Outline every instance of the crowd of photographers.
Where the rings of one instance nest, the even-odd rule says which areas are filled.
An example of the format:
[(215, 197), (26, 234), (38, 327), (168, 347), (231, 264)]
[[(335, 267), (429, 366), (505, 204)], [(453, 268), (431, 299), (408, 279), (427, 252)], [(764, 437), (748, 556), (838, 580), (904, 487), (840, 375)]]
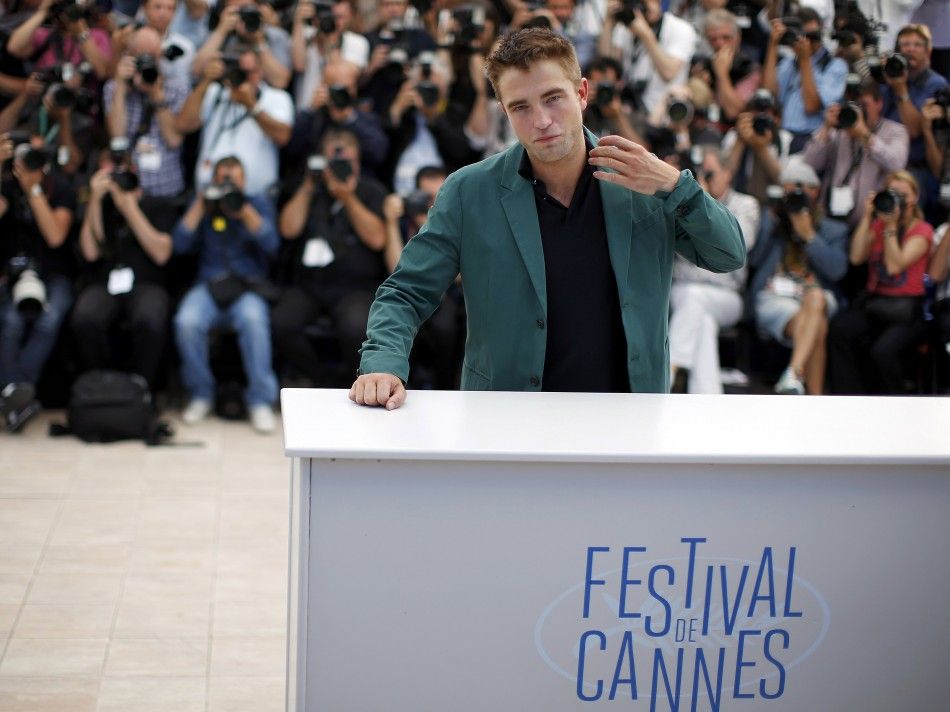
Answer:
[[(375, 289), (397, 263), (402, 246), (419, 229), (446, 174), (510, 146), (515, 140), (482, 72), (482, 61), (501, 31), (528, 26), (547, 26), (571, 38), (591, 88), (584, 122), (596, 135), (621, 134), (693, 174), (738, 217), (751, 255), (746, 270), (718, 276), (678, 262), (671, 297), (670, 351), (675, 391), (723, 392), (718, 350), (719, 330), (744, 322), (792, 352), (774, 388), (781, 393), (903, 393), (920, 346), (950, 344), (950, 240), (943, 240), (950, 197), (949, 134), (950, 9), (943, 0), (879, 3), (869, 0), (494, 0), (471, 3), (425, 0), (5, 0), (0, 18), (0, 390), (0, 411), (13, 431), (37, 410), (35, 387), (59, 343), (73, 373), (111, 367), (140, 375), (153, 390), (176, 386), (188, 397), (182, 420), (199, 422), (221, 401), (220, 342), (234, 333), (242, 367), (242, 401), (256, 430), (271, 431), (279, 380), (344, 387), (351, 380)], [(464, 328), (464, 304), (457, 284), (420, 335), (413, 356), (415, 386), (456, 387)]]

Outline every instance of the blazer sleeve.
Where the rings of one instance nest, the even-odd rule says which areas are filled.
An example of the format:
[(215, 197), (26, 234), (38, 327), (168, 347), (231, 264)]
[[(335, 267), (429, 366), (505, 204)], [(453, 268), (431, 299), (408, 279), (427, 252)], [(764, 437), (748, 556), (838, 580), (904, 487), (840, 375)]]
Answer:
[(656, 195), (664, 202), (663, 209), (673, 219), (675, 234), (675, 248), (678, 253), (699, 267), (718, 273), (730, 272), (744, 266), (746, 258), (746, 248), (738, 222), (725, 207), (702, 190), (689, 171), (683, 171), (673, 191), (664, 197), (661, 192)]
[(458, 174), (452, 174), (444, 183), (429, 214), (426, 225), (406, 245), (396, 269), (379, 288), (369, 314), (366, 340), (361, 348), (360, 373), (391, 373), (406, 382), (409, 371), (409, 354), (418, 329), (440, 304), (443, 295), (460, 271), (461, 198)]

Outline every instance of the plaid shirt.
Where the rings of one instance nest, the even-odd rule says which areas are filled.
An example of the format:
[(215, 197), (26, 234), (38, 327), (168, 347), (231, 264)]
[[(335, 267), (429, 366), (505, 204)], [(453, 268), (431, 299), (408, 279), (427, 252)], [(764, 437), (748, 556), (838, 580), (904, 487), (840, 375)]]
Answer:
[[(184, 183), (180, 148), (172, 148), (165, 141), (161, 133), (157, 116), (153, 115), (147, 130), (137, 137), (145, 109), (145, 96), (131, 89), (126, 96), (126, 111), (127, 117), (126, 134), (131, 142), (136, 140), (149, 142), (156, 148), (161, 159), (160, 167), (156, 170), (141, 164), (141, 153), (136, 146), (132, 146), (141, 186), (145, 195), (159, 197), (176, 196), (184, 190)], [(186, 83), (165, 77), (164, 93), (171, 112), (178, 115), (189, 93), (189, 89)], [(104, 85), (103, 96), (106, 111), (110, 111), (115, 93), (115, 80), (110, 80)]]

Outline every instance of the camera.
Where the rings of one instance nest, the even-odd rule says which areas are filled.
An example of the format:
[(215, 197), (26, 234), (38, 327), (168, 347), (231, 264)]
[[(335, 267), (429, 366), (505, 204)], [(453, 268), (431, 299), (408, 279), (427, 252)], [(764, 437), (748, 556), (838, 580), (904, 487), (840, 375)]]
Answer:
[(308, 158), (307, 163), (307, 169), (313, 181), (318, 185), (321, 183), (317, 180), (325, 169), (327, 168), (327, 160), (321, 155), (313, 155)]
[(855, 126), (863, 111), (861, 106), (853, 101), (849, 101), (841, 107), (839, 112), (837, 126), (842, 129), (849, 129)]
[(328, 91), (330, 105), (337, 109), (345, 109), (353, 106), (353, 98), (347, 86), (343, 84), (334, 84), (329, 87)]
[(224, 73), (222, 77), (223, 83), (231, 87), (237, 87), (244, 83), (248, 77), (247, 71), (240, 67), (240, 56), (232, 53), (225, 53), (221, 58), (225, 68)]
[(333, 4), (324, 0), (316, 0), (312, 2), (315, 9), (315, 14), (311, 21), (312, 26), (316, 28), (318, 32), (325, 34), (331, 34), (337, 31), (336, 19), (332, 10)]
[(810, 202), (805, 190), (799, 185), (784, 196), (784, 205), (785, 209), (789, 214), (808, 211)]
[(203, 194), (207, 210), (214, 216), (226, 216), (236, 214), (245, 204), (246, 198), (242, 191), (229, 179), (221, 183), (208, 185)]
[(47, 150), (35, 148), (29, 142), (16, 145), (14, 151), (14, 159), (23, 165), (27, 170), (34, 171), (42, 170), (47, 166), (50, 161), (50, 156)]
[(877, 213), (888, 215), (897, 212), (902, 212), (904, 205), (904, 200), (902, 194), (890, 189), (886, 189), (877, 193), (873, 200), (874, 209)]
[(776, 128), (774, 119), (771, 114), (762, 112), (755, 115), (752, 120), (752, 129), (755, 134), (759, 136), (764, 136), (771, 132), (774, 135)]
[(670, 97), (668, 104), (667, 111), (670, 123), (674, 124), (691, 123), (694, 113), (694, 108), (691, 102), (687, 100)]
[(110, 177), (119, 189), (124, 192), (130, 192), (136, 190), (140, 184), (138, 176), (128, 168), (124, 166), (120, 166), (111, 172)]
[(779, 45), (792, 46), (804, 34), (801, 21), (798, 17), (784, 17), (780, 19), (786, 29), (779, 41)]
[(775, 107), (775, 102), (774, 97), (768, 89), (758, 89), (750, 100), (748, 106), (749, 110), (760, 112), (769, 111)]
[(860, 75), (855, 73), (849, 73), (846, 77), (844, 97), (849, 101), (857, 101), (861, 94), (862, 80)]
[(870, 76), (877, 84), (884, 84), (886, 81), (883, 68), (883, 65), (879, 56), (873, 55), (866, 56), (866, 61)]
[(432, 196), (424, 190), (416, 189), (404, 199), (404, 206), (405, 214), (411, 218), (421, 215), (426, 215), (432, 203)]
[(250, 35), (261, 30), (263, 22), (260, 10), (255, 6), (242, 6), (238, 12), (239, 16), (246, 30)]
[(423, 52), (419, 57), (421, 73), (421, 80), (417, 83), (416, 88), (424, 104), (428, 107), (435, 106), (439, 100), (439, 89), (436, 83), (432, 81), (432, 66), (435, 58), (433, 53), (429, 52)]
[(85, 18), (87, 15), (87, 10), (85, 6), (80, 4), (74, 0), (58, 0), (49, 7), (49, 15), (54, 18), (66, 23), (73, 23)]
[(19, 255), (10, 259), (7, 266), (7, 273), (11, 286), (11, 298), (16, 309), (25, 317), (36, 317), (45, 309), (47, 301), (46, 287), (40, 278), (38, 268), (34, 261), (23, 255)]
[(329, 160), (328, 167), (336, 179), (342, 182), (346, 182), (353, 174), (353, 168), (350, 160), (342, 156), (342, 149), (337, 147), (334, 153), (334, 157)]
[(386, 81), (392, 85), (401, 85), (405, 79), (406, 71), (406, 65), (410, 59), (405, 49), (397, 47), (389, 51), (387, 63), (383, 70)]
[(461, 5), (451, 12), (459, 28), (454, 39), (455, 45), (459, 47), (467, 47), (473, 44), (483, 32), (485, 21), (485, 12), (483, 7), (469, 5)]
[(616, 89), (614, 83), (610, 81), (601, 81), (596, 85), (595, 94), (595, 105), (602, 107), (607, 106), (612, 103), (616, 94)]
[(641, 13), (645, 13), (645, 6), (643, 0), (623, 0), (622, 7), (615, 13), (615, 20), (625, 25), (629, 25), (635, 18), (635, 12), (639, 10)]
[(893, 79), (901, 77), (907, 72), (908, 66), (908, 61), (902, 54), (896, 53), (889, 56), (883, 64), (883, 72), (885, 76)]
[(846, 29), (839, 29), (831, 33), (831, 39), (837, 42), (841, 47), (853, 45), (859, 39), (859, 35), (854, 31)]
[(157, 60), (152, 55), (146, 54), (142, 54), (135, 57), (135, 71), (140, 77), (143, 83), (147, 85), (152, 85), (157, 82), (160, 74)]

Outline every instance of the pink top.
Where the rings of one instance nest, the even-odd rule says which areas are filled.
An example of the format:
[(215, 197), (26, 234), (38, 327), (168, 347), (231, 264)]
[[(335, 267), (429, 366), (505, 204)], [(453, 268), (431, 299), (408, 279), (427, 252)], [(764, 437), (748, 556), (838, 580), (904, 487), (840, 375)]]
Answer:
[[(61, 61), (67, 61), (77, 66), (85, 60), (75, 37), (68, 36), (63, 39), (63, 55), (61, 60), (57, 55), (52, 42), (47, 48), (35, 61), (36, 68), (41, 69), (56, 65)], [(110, 36), (103, 29), (93, 28), (90, 32), (90, 38), (106, 58), (111, 58), (112, 52)], [(52, 31), (48, 28), (40, 27), (33, 33), (32, 42), (34, 51), (39, 49), (46, 41)]]
[(874, 234), (868, 261), (868, 274), (867, 289), (868, 293), (890, 296), (920, 296), (924, 294), (923, 277), (927, 267), (930, 251), (929, 247), (933, 242), (933, 229), (930, 224), (920, 219), (904, 234), (901, 246), (913, 237), (924, 237), (929, 245), (923, 256), (899, 274), (893, 277), (888, 274), (884, 260), (883, 220), (876, 219), (871, 227)]

